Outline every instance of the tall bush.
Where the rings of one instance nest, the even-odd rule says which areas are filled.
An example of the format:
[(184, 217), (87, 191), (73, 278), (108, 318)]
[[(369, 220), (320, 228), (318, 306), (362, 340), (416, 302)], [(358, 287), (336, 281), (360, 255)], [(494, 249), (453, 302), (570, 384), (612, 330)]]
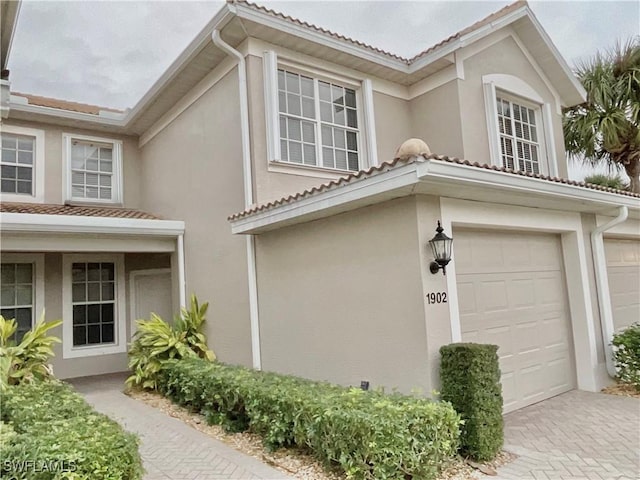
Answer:
[(202, 331), (205, 323), (208, 304), (199, 305), (196, 295), (192, 295), (190, 301), (190, 309), (181, 309), (181, 314), (176, 318), (174, 325), (170, 325), (157, 315), (152, 313), (150, 320), (136, 320), (137, 328), (133, 341), (129, 350), (129, 368), (133, 374), (125, 381), (129, 386), (135, 385), (148, 389), (157, 389), (157, 377), (165, 362), (169, 360), (191, 357), (199, 357), (211, 361), (215, 360), (215, 354), (207, 346), (207, 340), (205, 335)]
[(457, 343), (441, 347), (441, 396), (443, 400), (450, 402), (465, 422), (461, 428), (461, 453), (481, 461), (493, 459), (502, 448), (504, 439), (502, 409), (503, 403), (500, 380), (500, 374), (497, 351), (498, 346), (472, 343)]
[(621, 382), (634, 386), (636, 390), (640, 391), (640, 323), (635, 323), (618, 333), (614, 334), (612, 342), (614, 359), (618, 377)]

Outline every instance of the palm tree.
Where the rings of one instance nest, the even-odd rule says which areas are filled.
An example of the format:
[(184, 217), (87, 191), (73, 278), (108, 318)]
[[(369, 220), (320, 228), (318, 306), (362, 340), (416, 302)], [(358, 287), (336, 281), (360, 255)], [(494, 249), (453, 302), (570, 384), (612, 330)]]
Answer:
[(582, 160), (588, 164), (595, 165), (605, 162), (613, 171), (623, 167), (630, 179), (631, 192), (640, 193), (640, 131), (639, 127), (640, 111), (640, 37), (635, 37), (625, 43), (617, 43), (613, 49), (603, 54), (599, 53), (592, 59), (579, 65), (575, 72), (587, 92), (587, 100), (582, 104), (565, 109), (563, 123), (565, 146), (570, 158)]

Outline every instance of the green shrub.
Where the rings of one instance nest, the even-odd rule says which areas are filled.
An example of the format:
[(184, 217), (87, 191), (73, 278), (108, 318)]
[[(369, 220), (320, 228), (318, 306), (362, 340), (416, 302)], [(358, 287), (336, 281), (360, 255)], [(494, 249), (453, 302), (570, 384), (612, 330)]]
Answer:
[(613, 176), (604, 174), (594, 174), (584, 178), (585, 183), (593, 184), (611, 188), (619, 190), (625, 190), (630, 186), (618, 175)]
[[(21, 384), (7, 388), (3, 393), (2, 404), (2, 421), (7, 423), (2, 426), (2, 441), (0, 445), (0, 477), (30, 480), (50, 480), (70, 477), (75, 480), (138, 480), (142, 478), (142, 466), (138, 451), (138, 442), (135, 435), (125, 432), (116, 422), (95, 411), (68, 385), (57, 381), (47, 381)], [(52, 471), (42, 471), (42, 465), (47, 465)], [(30, 466), (24, 462), (34, 462), (37, 468)], [(10, 429), (5, 437), (4, 430), (8, 424)]]
[(174, 401), (204, 414), (209, 423), (218, 423), (232, 431), (247, 429), (262, 436), (265, 446), (270, 449), (294, 445), (308, 448), (327, 465), (337, 465), (346, 472), (349, 478), (375, 480), (416, 478), (431, 479), (455, 454), (458, 444), (460, 418), (449, 404), (433, 402), (425, 398), (369, 392), (277, 374), (263, 372), (190, 358), (167, 363), (158, 380), (160, 391)]
[(56, 337), (46, 335), (49, 330), (61, 324), (62, 320), (44, 322), (44, 311), (40, 318), (32, 329), (25, 333), (18, 345), (15, 341), (15, 334), (17, 327), (15, 319), (6, 319), (0, 315), (0, 392), (4, 391), (8, 386), (35, 379), (41, 380), (52, 376), (47, 364), (50, 357), (54, 355), (53, 350), (53, 344), (61, 341)]
[(635, 323), (618, 333), (614, 334), (612, 342), (614, 360), (618, 377), (621, 382), (631, 384), (640, 392), (640, 323)]
[(441, 396), (443, 400), (450, 402), (465, 422), (461, 428), (461, 453), (481, 461), (493, 459), (502, 447), (504, 439), (502, 409), (503, 404), (501, 390), (500, 375), (497, 352), (497, 346), (471, 343), (458, 343), (441, 347)]
[(129, 350), (129, 368), (133, 374), (125, 381), (129, 386), (135, 385), (150, 389), (156, 389), (157, 376), (164, 364), (168, 360), (190, 357), (200, 357), (211, 361), (215, 360), (215, 355), (207, 346), (207, 340), (202, 330), (206, 320), (207, 302), (200, 306), (195, 295), (192, 295), (190, 309), (182, 309), (173, 326), (169, 324), (152, 312), (150, 320), (136, 320), (137, 328), (133, 341)]

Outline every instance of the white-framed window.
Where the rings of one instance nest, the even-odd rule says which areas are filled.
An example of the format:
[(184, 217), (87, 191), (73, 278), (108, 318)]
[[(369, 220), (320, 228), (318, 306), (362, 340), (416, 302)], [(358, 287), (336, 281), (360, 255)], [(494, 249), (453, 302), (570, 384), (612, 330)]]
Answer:
[(483, 76), (483, 81), (490, 152), (492, 164), (523, 172), (556, 176), (558, 172), (552, 125), (551, 105), (543, 97), (524, 81), (511, 75), (494, 74)]
[(2, 201), (10, 201), (32, 203), (44, 201), (44, 131), (36, 129), (7, 125), (3, 125), (0, 135), (1, 143), (0, 166), (0, 193)]
[(124, 263), (123, 254), (71, 254), (63, 256), (63, 358), (72, 358), (126, 352), (126, 330)]
[[(279, 61), (272, 50), (264, 54), (265, 92), (269, 161), (276, 164), (310, 168), (336, 174), (364, 169), (377, 163), (375, 156), (375, 135), (373, 123), (373, 103), (370, 79), (355, 81), (283, 61)], [(291, 173), (302, 174), (299, 169)]]
[(42, 312), (44, 295), (44, 259), (43, 254), (21, 254), (3, 253), (0, 268), (0, 314), (6, 319), (16, 319), (17, 328), (14, 338), (19, 343), (25, 333), (32, 328), (38, 316)]
[(90, 203), (122, 203), (122, 142), (117, 140), (79, 135), (64, 134), (65, 154), (65, 170), (66, 200), (71, 202)]

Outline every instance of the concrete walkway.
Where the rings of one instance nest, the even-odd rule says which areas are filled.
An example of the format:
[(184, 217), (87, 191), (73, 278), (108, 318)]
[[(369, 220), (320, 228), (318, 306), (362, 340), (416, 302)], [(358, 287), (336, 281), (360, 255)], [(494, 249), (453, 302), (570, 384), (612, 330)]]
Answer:
[(70, 382), (97, 410), (116, 420), (127, 430), (138, 434), (141, 440), (140, 451), (146, 471), (145, 480), (199, 480), (248, 479), (283, 480), (291, 478), (253, 458), (237, 451), (221, 442), (206, 435), (152, 407), (126, 396), (122, 392), (126, 375), (119, 374), (75, 379)]
[(505, 450), (515, 453), (520, 457), (498, 470), (499, 476), (493, 478), (497, 480), (635, 480), (640, 478), (640, 399), (578, 391), (572, 391), (506, 415), (505, 420)]

